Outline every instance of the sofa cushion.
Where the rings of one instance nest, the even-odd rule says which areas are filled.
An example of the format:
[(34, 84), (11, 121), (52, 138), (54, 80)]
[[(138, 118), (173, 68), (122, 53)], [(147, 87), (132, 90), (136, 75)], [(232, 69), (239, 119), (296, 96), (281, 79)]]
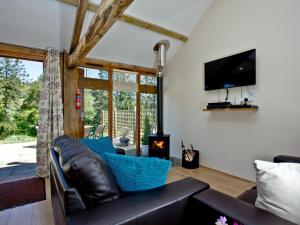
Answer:
[(171, 165), (171, 161), (155, 158), (128, 156), (113, 154), (109, 153), (105, 153), (105, 158), (107, 163), (116, 179), (117, 182), (120, 188), (123, 192), (142, 191), (147, 190), (161, 186), (166, 183), (167, 175)]
[(73, 185), (76, 186), (86, 203), (90, 206), (109, 201), (115, 199), (119, 197), (119, 191), (116, 183), (111, 173), (104, 160), (88, 149), (85, 145), (81, 144), (78, 140), (66, 136), (60, 137), (54, 141), (55, 146), (59, 153), (59, 157), (61, 166), (63, 170), (64, 174)]
[(110, 137), (102, 137), (104, 138), (87, 139), (89, 138), (81, 139), (80, 138), (80, 142), (86, 145), (91, 150), (95, 153), (102, 157), (103, 157), (104, 152), (115, 153), (116, 153), (116, 150), (113, 145)]
[(256, 199), (255, 206), (263, 209), (297, 224), (300, 224), (300, 216), (299, 212), (300, 206), (300, 178), (300, 164), (292, 163), (275, 163), (257, 160), (253, 163), (257, 172), (257, 190), (258, 194)]
[(78, 180), (78, 186), (79, 190), (85, 198), (89, 206), (95, 205), (110, 201), (119, 198), (119, 192), (117, 187), (108, 169), (105, 165), (105, 162), (100, 158), (98, 159), (92, 156), (87, 156), (89, 157), (84, 157), (70, 162), (73, 169), (75, 173), (75, 176)]

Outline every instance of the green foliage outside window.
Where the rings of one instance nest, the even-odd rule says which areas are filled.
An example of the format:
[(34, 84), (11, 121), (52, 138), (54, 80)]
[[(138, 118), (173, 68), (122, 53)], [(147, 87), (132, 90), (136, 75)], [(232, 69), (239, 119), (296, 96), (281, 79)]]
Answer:
[(151, 126), (150, 119), (148, 115), (145, 115), (144, 122), (143, 120), (144, 126), (144, 130), (142, 138), (142, 140), (141, 140), (143, 145), (148, 145), (148, 136), (151, 135)]
[(27, 79), (29, 77), (21, 60), (0, 57), (0, 141), (11, 135), (19, 135), (36, 136), (36, 128), (38, 120), (38, 109), (40, 86), (40, 80), (32, 82)]

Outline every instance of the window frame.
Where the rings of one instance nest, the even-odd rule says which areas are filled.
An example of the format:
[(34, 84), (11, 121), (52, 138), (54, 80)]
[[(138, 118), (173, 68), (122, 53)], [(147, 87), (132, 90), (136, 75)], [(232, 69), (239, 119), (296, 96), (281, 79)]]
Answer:
[(137, 70), (130, 70), (118, 67), (110, 67), (99, 65), (92, 65), (84, 63), (80, 65), (80, 68), (87, 68), (100, 70), (104, 70), (108, 71), (108, 80), (97, 79), (93, 78), (88, 78), (84, 77), (84, 73), (79, 73), (78, 81), (78, 85), (80, 89), (84, 89), (107, 90), (108, 92), (108, 103), (109, 125), (109, 136), (113, 138), (113, 80), (113, 71), (122, 71), (130, 73), (136, 73), (136, 82), (137, 86), (136, 97), (136, 139), (137, 137), (136, 144), (136, 154), (139, 156), (141, 153), (140, 146), (141, 126), (140, 128), (141, 123), (140, 119), (141, 111), (140, 106), (141, 108), (141, 93), (157, 94), (157, 86), (151, 85), (141, 85), (141, 76), (156, 76), (156, 74)]

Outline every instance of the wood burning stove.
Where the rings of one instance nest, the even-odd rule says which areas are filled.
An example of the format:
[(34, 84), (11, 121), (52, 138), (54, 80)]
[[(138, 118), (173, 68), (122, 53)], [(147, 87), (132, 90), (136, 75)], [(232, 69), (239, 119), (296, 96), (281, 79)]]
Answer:
[(157, 73), (156, 71), (157, 77), (157, 134), (155, 135), (150, 135), (149, 138), (149, 156), (158, 157), (162, 157), (168, 159), (169, 159), (170, 155), (170, 135), (164, 134), (163, 129), (163, 71), (166, 64), (166, 52), (170, 45), (169, 41), (160, 41), (155, 45), (154, 50), (157, 54)]
[(168, 159), (170, 158), (170, 135), (150, 135), (149, 138), (149, 156), (158, 157)]

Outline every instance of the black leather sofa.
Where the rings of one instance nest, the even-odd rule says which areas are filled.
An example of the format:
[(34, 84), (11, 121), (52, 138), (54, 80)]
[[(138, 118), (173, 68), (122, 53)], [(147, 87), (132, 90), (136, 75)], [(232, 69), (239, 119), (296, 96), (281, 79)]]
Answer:
[[(55, 223), (57, 225), (208, 225), (215, 224), (217, 218), (224, 214), (229, 220), (229, 224), (235, 221), (245, 225), (290, 225), (294, 224), (258, 208), (253, 205), (256, 197), (255, 193), (255, 189), (251, 190), (252, 198), (241, 195), (239, 200), (209, 188), (208, 184), (192, 178), (187, 178), (150, 191), (128, 194), (122, 193), (119, 199), (108, 202), (91, 207), (86, 203), (78, 190), (66, 179), (59, 160), (59, 154), (52, 149), (51, 153), (50, 176), (52, 205)], [(274, 161), (281, 159), (276, 158)]]
[(62, 169), (59, 154), (53, 148), (50, 153), (51, 157), (50, 170), (51, 194), (52, 205), (55, 223), (57, 225), (135, 225), (139, 224), (144, 225), (165, 225), (172, 224), (176, 225), (185, 224), (184, 219), (185, 209), (191, 196), (204, 190), (209, 188), (208, 184), (192, 178), (187, 178), (164, 186), (159, 188), (137, 193), (128, 194), (122, 193), (118, 199), (91, 207), (85, 202), (83, 197), (74, 185), (70, 182), (66, 178)]

